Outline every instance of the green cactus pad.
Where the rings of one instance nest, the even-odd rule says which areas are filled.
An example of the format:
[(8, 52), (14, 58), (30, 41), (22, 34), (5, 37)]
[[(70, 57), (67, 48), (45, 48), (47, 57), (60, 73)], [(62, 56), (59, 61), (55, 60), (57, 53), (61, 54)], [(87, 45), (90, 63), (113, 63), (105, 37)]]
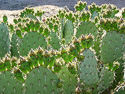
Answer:
[(125, 38), (125, 35), (124, 34), (120, 34), (114, 31), (112, 32), (107, 32), (106, 36), (104, 37), (102, 41), (101, 54), (101, 59), (103, 62), (104, 63), (111, 63), (120, 57), (123, 56), (123, 52), (125, 52), (125, 40), (124, 42)]
[(23, 94), (22, 87), (22, 82), (21, 82), (18, 80), (13, 78), (11, 71), (5, 71), (7, 72), (2, 72), (2, 74), (0, 74), (0, 94)]
[(99, 77), (98, 79), (97, 65), (97, 63), (94, 53), (88, 49), (85, 49), (83, 52), (84, 56), (85, 56), (84, 60), (80, 62), (79, 67), (80, 75), (80, 79), (87, 85), (96, 85), (98, 81)]
[(100, 76), (100, 82), (98, 88), (98, 90), (99, 94), (101, 93), (106, 89), (113, 83), (114, 77), (114, 73), (113, 72), (108, 70), (109, 69), (103, 68), (102, 69), (102, 70), (100, 74), (101, 78)]
[(65, 43), (67, 43), (71, 42), (72, 37), (74, 33), (74, 29), (72, 21), (68, 20), (65, 25), (64, 27), (63, 36), (64, 40), (65, 38)]
[(18, 42), (19, 44), (19, 39), (15, 33), (13, 33), (11, 40), (11, 50), (10, 48), (11, 52), (11, 56), (19, 57), (19, 53), (18, 50), (19, 52), (19, 47)]
[(72, 74), (68, 71), (68, 67), (63, 67), (58, 74), (57, 74), (60, 79), (62, 80), (63, 85), (62, 89), (63, 88), (65, 93), (63, 94), (73, 94), (71, 93), (75, 94), (74, 93), (77, 83), (77, 77), (73, 74)]
[(76, 34), (77, 39), (78, 38), (81, 37), (82, 33), (84, 35), (88, 35), (90, 33), (95, 36), (97, 33), (97, 29), (93, 22), (89, 22), (91, 21), (87, 22), (82, 22), (78, 28)]
[(37, 20), (37, 19), (34, 15), (30, 14), (26, 14), (25, 17), (27, 17), (31, 19)]
[(91, 19), (95, 20), (94, 19), (96, 16), (98, 17), (99, 13), (98, 15), (98, 12), (94, 11), (92, 15), (91, 14)]
[(9, 36), (9, 31), (7, 27), (4, 23), (1, 23), (0, 26), (0, 50), (1, 48), (0, 53), (0, 57), (4, 57), (6, 53), (9, 53), (10, 47), (9, 48), (10, 43)]
[(60, 44), (60, 40), (55, 32), (51, 32), (50, 36), (51, 38), (50, 42), (49, 42), (53, 49), (57, 50), (60, 49), (61, 45)]
[(43, 35), (42, 35), (37, 32), (29, 32), (31, 33), (27, 33), (21, 41), (20, 46), (20, 51), (19, 49), (20, 55), (22, 55), (23, 56), (28, 54), (32, 47), (33, 50), (34, 49), (38, 48), (40, 45), (42, 48), (46, 48), (47, 46), (47, 44)]
[(25, 94), (59, 94), (60, 90), (60, 89), (57, 88), (57, 83), (58, 85), (59, 80), (56, 74), (53, 73), (48, 69), (41, 66), (39, 67), (34, 69), (29, 73), (27, 78), (25, 82), (25, 86), (23, 86), (27, 89), (26, 90)]
[(65, 19), (60, 19), (61, 26), (61, 30), (59, 32), (60, 39), (64, 38), (63, 37), (64, 28), (65, 24)]

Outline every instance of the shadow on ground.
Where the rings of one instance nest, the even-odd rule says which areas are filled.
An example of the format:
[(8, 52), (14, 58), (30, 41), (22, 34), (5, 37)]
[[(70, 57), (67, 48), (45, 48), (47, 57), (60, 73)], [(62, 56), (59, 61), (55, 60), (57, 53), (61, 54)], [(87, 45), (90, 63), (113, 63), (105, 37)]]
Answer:
[[(21, 10), (28, 6), (29, 5), (33, 7), (44, 5), (53, 5), (61, 7), (67, 6), (69, 9), (74, 11), (74, 6), (77, 2), (77, 0), (0, 0), (0, 10)], [(98, 5), (105, 4), (103, 3), (110, 4), (108, 3), (114, 4), (119, 8), (125, 7), (125, 0), (86, 0), (87, 2), (88, 5), (92, 4), (94, 2)], [(85, 1), (85, 0), (81, 0), (84, 1)]]

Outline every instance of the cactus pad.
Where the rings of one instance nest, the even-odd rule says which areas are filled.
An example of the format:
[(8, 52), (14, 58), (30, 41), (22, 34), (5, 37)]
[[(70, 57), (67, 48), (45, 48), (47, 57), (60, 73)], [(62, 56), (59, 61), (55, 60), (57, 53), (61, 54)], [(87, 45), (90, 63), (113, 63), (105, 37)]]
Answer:
[(7, 72), (2, 72), (2, 74), (0, 74), (0, 94), (23, 94), (22, 91), (23, 93), (22, 88), (22, 82), (21, 82), (18, 80), (13, 78), (12, 73), (11, 75), (11, 71), (5, 71)]
[(20, 45), (20, 49), (19, 52), (20, 50), (20, 55), (22, 55), (23, 56), (28, 54), (32, 47), (33, 50), (34, 49), (38, 48), (40, 45), (42, 48), (46, 48), (47, 46), (47, 44), (43, 35), (42, 35), (37, 32), (29, 32), (31, 33), (27, 33), (21, 41)]
[(91, 19), (93, 19), (93, 21), (95, 17), (99, 15), (98, 12), (94, 11), (92, 15), (91, 14)]
[(60, 49), (61, 45), (60, 46), (60, 41), (56, 33), (55, 32), (51, 32), (50, 37), (51, 37), (50, 44), (51, 45), (53, 49), (57, 50)]
[(109, 69), (103, 68), (101, 72), (101, 73), (100, 77), (101, 75), (99, 86), (98, 85), (99, 94), (101, 93), (111, 85), (114, 79), (114, 73), (113, 72), (108, 70)]
[(61, 30), (59, 32), (60, 39), (64, 38), (63, 37), (64, 28), (65, 24), (65, 19), (60, 19), (61, 26)]
[(13, 33), (11, 40), (11, 50), (10, 48), (11, 52), (11, 56), (14, 56), (19, 57), (19, 53), (18, 50), (19, 52), (19, 47), (18, 42), (19, 44), (19, 39), (15, 33)]
[(72, 21), (68, 20), (65, 25), (64, 27), (63, 36), (64, 40), (65, 38), (65, 43), (67, 43), (71, 42), (72, 37), (74, 33), (74, 29)]
[(58, 77), (48, 69), (45, 68), (41, 66), (41, 67), (33, 69), (28, 75), (28, 76), (25, 83), (26, 90), (25, 94), (59, 94), (60, 91), (57, 87), (57, 85), (59, 81)]
[(30, 14), (26, 14), (25, 17), (27, 17), (31, 19), (37, 20), (37, 19), (34, 15)]
[(93, 22), (89, 22), (91, 21), (87, 22), (82, 22), (77, 30), (76, 35), (77, 38), (81, 37), (82, 33), (84, 35), (88, 35), (90, 33), (95, 36), (97, 33), (97, 29)]
[(7, 53), (9, 53), (10, 47), (9, 48), (10, 43), (9, 36), (9, 31), (7, 27), (4, 23), (1, 23), (0, 26), (0, 49), (3, 49), (1, 50), (0, 51), (0, 57), (5, 57), (3, 56)]
[(87, 49), (86, 48), (83, 52), (83, 53), (85, 57), (85, 59), (84, 60), (80, 62), (79, 68), (80, 74), (80, 79), (87, 85), (92, 85), (97, 84), (99, 78), (98, 77), (97, 66), (97, 62), (95, 56), (93, 52)]
[(125, 40), (124, 42), (125, 38), (125, 35), (124, 34), (120, 34), (114, 31), (112, 32), (107, 32), (107, 35), (103, 38), (102, 42), (101, 53), (101, 60), (105, 63), (111, 63), (120, 57), (123, 56), (123, 52), (125, 52)]
[(58, 74), (58, 76), (62, 81), (63, 85), (62, 89), (63, 88), (65, 93), (63, 94), (70, 94), (74, 93), (77, 83), (77, 77), (73, 74), (72, 74), (69, 72), (67, 67), (63, 67)]

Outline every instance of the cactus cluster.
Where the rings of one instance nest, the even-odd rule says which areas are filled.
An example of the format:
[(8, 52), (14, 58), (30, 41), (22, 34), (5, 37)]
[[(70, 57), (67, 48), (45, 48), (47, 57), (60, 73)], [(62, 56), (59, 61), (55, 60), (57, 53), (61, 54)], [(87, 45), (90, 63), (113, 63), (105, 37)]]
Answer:
[(20, 13), (19, 17), (13, 20), (14, 23), (8, 23), (6, 14), (3, 17), (3, 22), (0, 23), (0, 71), (0, 94), (63, 94), (121, 94), (125, 93), (124, 71), (125, 55), (125, 19), (124, 10), (121, 17), (117, 17), (116, 14), (120, 11), (117, 7), (111, 4), (104, 4), (99, 6), (94, 3), (88, 6), (88, 10), (84, 9), (87, 7), (87, 2), (80, 1), (74, 6), (75, 12), (63, 10), (59, 10), (58, 14), (45, 19), (42, 18), (43, 13), (41, 10), (37, 10), (37, 11), (32, 8), (26, 8)]

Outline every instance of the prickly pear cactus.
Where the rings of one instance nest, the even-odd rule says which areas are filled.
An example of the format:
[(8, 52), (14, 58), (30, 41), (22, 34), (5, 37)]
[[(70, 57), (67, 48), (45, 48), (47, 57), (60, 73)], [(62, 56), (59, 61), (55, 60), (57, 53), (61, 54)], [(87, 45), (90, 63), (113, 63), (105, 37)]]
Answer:
[(30, 14), (26, 14), (25, 17), (26, 18), (27, 17), (31, 19), (37, 20), (37, 19), (34, 15)]
[(86, 49), (83, 51), (83, 56), (84, 54), (85, 58), (84, 60), (80, 62), (79, 67), (80, 79), (87, 85), (93, 85), (97, 84), (99, 79), (98, 76), (97, 67), (97, 63), (94, 53), (88, 49)]
[(74, 29), (72, 21), (68, 20), (65, 25), (64, 27), (63, 36), (64, 40), (65, 38), (65, 43), (67, 43), (71, 42), (72, 37), (74, 33)]
[(65, 66), (64, 66), (57, 75), (59, 75), (57, 76), (61, 79), (63, 86), (62, 88), (64, 89), (64, 94), (74, 94), (77, 83), (77, 79), (76, 75), (70, 73), (67, 67)]
[[(87, 3), (81, 1), (74, 7), (76, 12), (69, 11), (65, 8), (67, 10), (60, 10), (58, 14), (46, 19), (41, 19), (43, 12), (34, 10), (30, 8), (25, 8), (21, 13), (18, 18), (13, 19), (14, 24), (9, 24), (7, 21), (7, 16), (3, 16), (3, 23), (0, 23), (0, 94), (112, 94), (112, 92), (116, 94), (124, 94), (125, 91), (121, 89), (116, 93), (117, 88), (124, 82), (124, 78), (125, 40), (125, 33), (124, 16), (125, 12), (123, 10), (121, 18), (114, 15), (120, 11), (116, 6), (106, 4), (99, 6), (94, 3), (86, 10)], [(11, 39), (8, 38), (10, 34)], [(10, 72), (11, 69), (15, 71)], [(6, 54), (10, 52), (12, 54)]]
[(19, 49), (19, 39), (15, 33), (13, 33), (11, 40), (11, 47), (10, 52), (11, 50), (11, 56), (14, 56), (19, 57), (19, 51), (18, 53)]
[(19, 49), (20, 55), (24, 56), (28, 54), (28, 52), (32, 49), (30, 48), (34, 49), (38, 48), (40, 46), (43, 48), (47, 48), (47, 44), (45, 39), (43, 35), (42, 35), (37, 32), (29, 32), (31, 33), (27, 33), (21, 41), (20, 46), (20, 51)]
[(93, 21), (95, 17), (99, 15), (98, 12), (94, 11), (92, 15), (91, 14), (91, 19), (93, 19)]
[(60, 40), (57, 35), (56, 33), (52, 32), (51, 32), (50, 36), (51, 38), (49, 42), (53, 49), (59, 50), (61, 46), (60, 41)]
[(25, 82), (25, 87), (26, 91), (25, 89), (25, 94), (59, 94), (60, 92), (60, 90), (57, 86), (58, 83), (59, 85), (59, 80), (56, 74), (53, 73), (48, 69), (41, 66), (41, 67), (36, 68), (31, 71), (28, 75)]
[(8, 71), (2, 72), (0, 75), (0, 93), (3, 94), (23, 94), (22, 87), (22, 82), (18, 81), (20, 80), (14, 79), (14, 78), (10, 70)]
[(82, 22), (78, 28), (76, 34), (77, 39), (78, 38), (83, 34), (84, 35), (88, 35), (90, 33), (95, 36), (97, 33), (97, 29), (93, 22), (87, 21), (89, 22)]
[(0, 57), (4, 57), (5, 54), (9, 53), (10, 47), (9, 48), (10, 44), (9, 35), (9, 31), (6, 25), (7, 24), (1, 23), (0, 26), (0, 50), (1, 48), (0, 53)]
[(64, 28), (65, 24), (65, 19), (60, 19), (61, 26), (61, 30), (59, 32), (60, 39), (64, 38), (63, 37)]
[(98, 88), (98, 92), (101, 93), (106, 89), (113, 83), (114, 77), (114, 73), (113, 72), (108, 70), (109, 69), (103, 68), (100, 74), (101, 78), (100, 77), (100, 82)]
[(120, 34), (115, 31), (111, 31), (113, 32), (107, 32), (106, 36), (104, 37), (102, 41), (101, 52), (101, 60), (105, 63), (111, 63), (117, 59), (119, 59), (119, 57), (123, 56), (123, 52), (125, 52), (125, 43), (124, 45), (125, 35), (124, 34)]

